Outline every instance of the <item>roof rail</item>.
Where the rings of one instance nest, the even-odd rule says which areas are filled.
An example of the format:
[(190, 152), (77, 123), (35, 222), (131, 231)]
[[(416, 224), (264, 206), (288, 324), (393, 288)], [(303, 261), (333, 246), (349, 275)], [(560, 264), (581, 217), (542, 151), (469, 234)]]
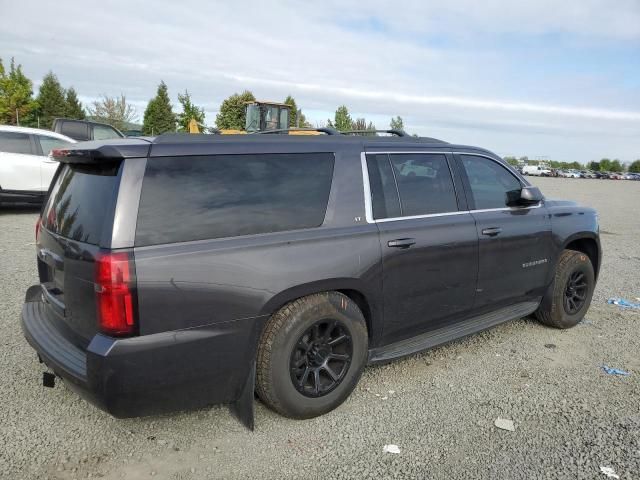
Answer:
[(353, 134), (369, 134), (386, 133), (394, 135), (400, 137), (409, 137), (409, 134), (403, 130), (397, 129), (389, 129), (385, 130), (351, 130), (339, 132), (346, 135)]
[(287, 132), (294, 131), (314, 131), (324, 133), (328, 135), (340, 135), (341, 132), (332, 128), (328, 127), (320, 127), (316, 128), (292, 128), (280, 129), (261, 131), (254, 132), (254, 134), (274, 134)]

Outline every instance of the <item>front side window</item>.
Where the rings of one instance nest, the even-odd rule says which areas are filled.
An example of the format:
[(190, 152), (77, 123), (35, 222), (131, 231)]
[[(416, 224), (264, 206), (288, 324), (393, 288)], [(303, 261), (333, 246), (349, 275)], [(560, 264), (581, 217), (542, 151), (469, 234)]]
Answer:
[(24, 154), (32, 154), (30, 139), (28, 134), (16, 132), (0, 132), (0, 152)]
[(70, 145), (70, 142), (65, 140), (53, 137), (49, 137), (40, 135), (35, 136), (41, 147), (42, 152), (44, 156), (49, 155), (50, 151), (57, 148), (64, 147)]
[(150, 158), (145, 172), (139, 209), (135, 244), (140, 246), (274, 232), (319, 227), (324, 221), (333, 175), (334, 155), (330, 153), (225, 155), (205, 156)]
[(455, 189), (446, 156), (442, 154), (377, 154), (368, 156), (368, 167), (372, 197), (372, 203), (374, 219), (408, 216), (414, 216), (454, 212), (458, 211)]
[(496, 162), (485, 157), (470, 155), (461, 155), (462, 163), (469, 181), (471, 192), (475, 205), (475, 209), (484, 209), (503, 208), (509, 205), (509, 199), (514, 197), (522, 188), (520, 181), (504, 167), (500, 165)]

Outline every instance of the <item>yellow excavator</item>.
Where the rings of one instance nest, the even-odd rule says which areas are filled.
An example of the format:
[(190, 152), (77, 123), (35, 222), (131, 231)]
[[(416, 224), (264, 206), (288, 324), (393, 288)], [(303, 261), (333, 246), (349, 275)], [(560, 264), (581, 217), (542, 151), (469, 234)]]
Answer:
[[(314, 130), (289, 128), (289, 122), (291, 106), (287, 104), (267, 101), (251, 101), (245, 103), (245, 109), (246, 117), (244, 130), (228, 129), (223, 129), (218, 132), (221, 134), (240, 134), (269, 132), (296, 135), (319, 135), (323, 133)], [(192, 131), (190, 133), (199, 133)]]

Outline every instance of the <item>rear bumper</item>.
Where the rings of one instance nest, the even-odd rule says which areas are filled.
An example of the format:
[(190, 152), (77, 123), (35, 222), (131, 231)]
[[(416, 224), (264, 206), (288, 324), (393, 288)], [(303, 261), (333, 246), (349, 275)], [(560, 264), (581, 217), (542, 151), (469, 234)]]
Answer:
[(235, 402), (240, 396), (252, 369), (261, 317), (177, 331), (123, 339), (118, 339), (97, 334), (85, 350), (71, 343), (51, 323), (46, 314), (46, 306), (38, 295), (40, 286), (29, 288), (22, 312), (22, 327), (26, 340), (37, 352), (41, 360), (72, 389), (92, 403), (116, 417), (125, 418), (200, 407), (211, 404)]

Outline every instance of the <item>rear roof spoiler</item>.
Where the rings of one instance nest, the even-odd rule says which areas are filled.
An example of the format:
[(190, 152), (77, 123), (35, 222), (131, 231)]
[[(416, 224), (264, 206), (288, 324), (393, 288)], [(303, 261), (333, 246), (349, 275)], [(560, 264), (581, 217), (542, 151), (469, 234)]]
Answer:
[(118, 139), (112, 142), (106, 141), (97, 141), (83, 142), (65, 147), (52, 150), (50, 156), (55, 160), (62, 163), (75, 164), (96, 164), (121, 160), (126, 158), (141, 157), (147, 157), (151, 146), (150, 140), (142, 138), (138, 138), (125, 141)]

